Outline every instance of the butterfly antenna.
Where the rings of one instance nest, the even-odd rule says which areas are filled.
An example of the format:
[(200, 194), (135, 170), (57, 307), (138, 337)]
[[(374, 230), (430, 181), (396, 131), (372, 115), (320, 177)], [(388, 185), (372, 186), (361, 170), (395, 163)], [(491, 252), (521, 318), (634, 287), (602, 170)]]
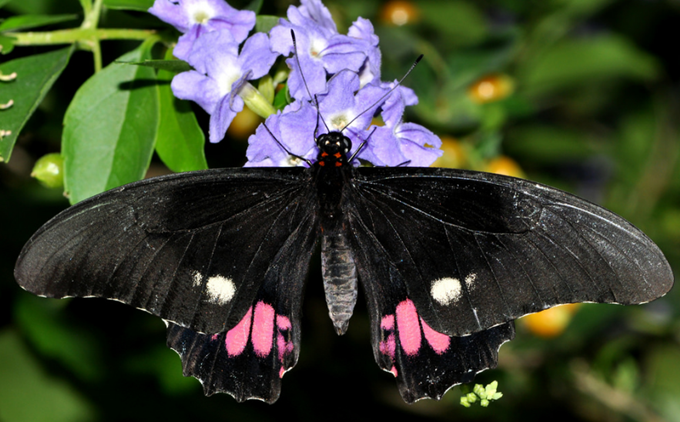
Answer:
[(262, 124), (268, 132), (270, 135), (281, 148), (289, 155), (305, 162), (311, 167), (313, 163), (310, 160), (298, 155), (293, 153), (282, 144), (274, 135), (265, 123), (263, 122)]
[(313, 101), (317, 109), (317, 117), (316, 126), (314, 132), (314, 136), (316, 140), (319, 123), (320, 118), (329, 133), (330, 130), (321, 115), (317, 96), (315, 94), (313, 97), (309, 89), (301, 67), (297, 46), (296, 38), (293, 29), (291, 29), (291, 34), (294, 50), (294, 56), (299, 69), (302, 80), (306, 90), (309, 96)]
[(373, 129), (366, 139), (362, 142), (354, 153), (349, 159), (348, 162), (351, 163), (354, 159), (362, 150), (365, 146), (370, 138), (373, 134), (377, 128), (378, 127), (374, 127)]
[(341, 133), (343, 131), (361, 116), (383, 101), (386, 97), (390, 95), (394, 90), (400, 86), (403, 81), (413, 70), (423, 57), (422, 53), (414, 62), (410, 68), (405, 74), (397, 83), (393, 88), (392, 88), (378, 100), (373, 104), (360, 113), (340, 130)]

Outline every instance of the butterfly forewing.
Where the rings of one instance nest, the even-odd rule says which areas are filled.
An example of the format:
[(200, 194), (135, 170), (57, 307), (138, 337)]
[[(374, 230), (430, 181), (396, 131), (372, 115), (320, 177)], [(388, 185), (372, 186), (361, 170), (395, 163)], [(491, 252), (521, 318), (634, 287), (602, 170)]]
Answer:
[[(361, 224), (381, 247), (383, 254), (406, 284), (406, 289), (420, 316), (438, 332), (450, 335), (465, 336), (559, 304), (585, 301), (628, 304), (644, 303), (666, 294), (674, 282), (670, 267), (658, 247), (643, 233), (620, 217), (588, 202), (558, 190), (523, 180), (496, 175), (447, 169), (428, 169), (360, 168), (353, 179), (351, 191), (353, 198), (353, 230)], [(363, 283), (382, 283), (374, 278)]]
[[(20, 285), (31, 292), (48, 297), (93, 296), (119, 300), (158, 315), (165, 319), (204, 333), (218, 333), (235, 326), (252, 305), (267, 273), (276, 270), (272, 265), (303, 221), (315, 227), (313, 219), (317, 206), (308, 173), (300, 168), (282, 169), (227, 169), (171, 175), (140, 182), (109, 191), (73, 206), (43, 226), (24, 247), (15, 269), (15, 275)], [(310, 255), (313, 244), (304, 255)]]

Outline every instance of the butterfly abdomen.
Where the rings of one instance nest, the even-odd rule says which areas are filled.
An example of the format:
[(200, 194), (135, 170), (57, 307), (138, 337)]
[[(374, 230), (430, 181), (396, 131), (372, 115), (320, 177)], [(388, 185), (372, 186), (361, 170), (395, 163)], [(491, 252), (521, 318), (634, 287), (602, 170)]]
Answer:
[(331, 232), (326, 231), (323, 235), (321, 248), (322, 270), (326, 299), (329, 309), (329, 313), (338, 334), (345, 334), (357, 299), (357, 280), (356, 269), (351, 251), (343, 231), (338, 230)]

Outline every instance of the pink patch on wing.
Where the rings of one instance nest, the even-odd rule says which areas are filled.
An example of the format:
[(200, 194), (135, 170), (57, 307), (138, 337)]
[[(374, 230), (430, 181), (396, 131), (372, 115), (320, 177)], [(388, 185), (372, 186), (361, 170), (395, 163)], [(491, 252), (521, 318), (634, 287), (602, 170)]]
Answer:
[(431, 328), (422, 318), (420, 319), (422, 326), (424, 335), (427, 341), (433, 349), (437, 354), (441, 354), (445, 352), (449, 347), (451, 339), (446, 334), (440, 333)]
[(390, 371), (396, 379), (397, 375), (398, 377), (398, 372), (395, 366), (392, 366), (391, 370), (390, 368)]
[(394, 316), (395, 315), (391, 314), (383, 317), (381, 321), (381, 329), (386, 330), (393, 330), (394, 326)]
[(396, 350), (396, 342), (395, 335), (391, 332), (384, 341), (380, 342), (379, 347), (380, 352), (391, 357), (393, 359), (395, 358)]
[(420, 348), (422, 339), (418, 313), (413, 303), (409, 298), (397, 305), (396, 312), (396, 321), (398, 329), (400, 343), (405, 353), (410, 356), (417, 354)]
[(226, 333), (225, 344), (229, 357), (240, 355), (244, 350), (249, 338), (251, 322), (252, 307), (250, 307), (247, 313), (237, 325)]
[(272, 346), (274, 330), (274, 323), (275, 313), (274, 308), (270, 305), (260, 301), (256, 304), (253, 322), (253, 328), (251, 336), (251, 340), (255, 353), (260, 357), (265, 357), (270, 353)]
[(217, 334), (213, 334), (211, 337), (211, 341), (215, 341), (218, 338), (219, 334), (220, 333), (215, 333)]
[[(279, 361), (283, 362), (285, 355), (293, 351), (294, 345), (292, 341), (287, 341), (291, 334), (288, 332), (292, 329), (292, 325), (289, 318), (283, 315), (276, 315), (276, 324), (278, 329), (277, 340), (277, 348)], [(283, 372), (279, 375), (282, 376)], [(281, 371), (284, 371), (282, 367)]]
[(288, 317), (281, 315), (277, 315), (276, 317), (276, 321), (277, 327), (281, 330), (290, 330), (292, 327), (290, 320)]

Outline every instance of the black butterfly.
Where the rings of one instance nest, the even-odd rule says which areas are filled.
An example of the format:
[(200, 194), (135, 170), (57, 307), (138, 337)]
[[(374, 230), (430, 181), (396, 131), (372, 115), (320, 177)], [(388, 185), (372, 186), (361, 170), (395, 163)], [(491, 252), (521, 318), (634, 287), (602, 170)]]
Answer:
[(273, 402), (279, 397), (282, 374), (294, 366), (299, 355), (301, 302), (310, 259), (320, 238), (323, 274), (330, 316), (339, 334), (345, 333), (357, 296), (357, 278), (362, 282), (370, 314), (374, 356), (380, 367), (396, 377), (402, 397), (409, 403), (425, 397), (440, 398), (451, 386), (472, 380), (476, 373), (496, 365), (499, 346), (514, 337), (513, 319), (560, 304), (586, 301), (627, 304), (645, 303), (666, 294), (673, 284), (673, 274), (661, 251), (645, 234), (617, 215), (567, 193), (534, 182), (485, 173), (439, 168), (355, 168), (348, 163), (349, 139), (337, 131), (318, 137), (319, 159), (309, 168), (236, 168), (183, 173), (149, 179), (113, 189), (70, 207), (43, 226), (26, 244), (16, 264), (15, 277), (23, 289), (47, 297), (102, 297), (122, 301), (168, 320), (168, 345), (181, 355), (185, 373), (202, 381), (206, 395), (225, 391), (240, 401), (253, 398)]

